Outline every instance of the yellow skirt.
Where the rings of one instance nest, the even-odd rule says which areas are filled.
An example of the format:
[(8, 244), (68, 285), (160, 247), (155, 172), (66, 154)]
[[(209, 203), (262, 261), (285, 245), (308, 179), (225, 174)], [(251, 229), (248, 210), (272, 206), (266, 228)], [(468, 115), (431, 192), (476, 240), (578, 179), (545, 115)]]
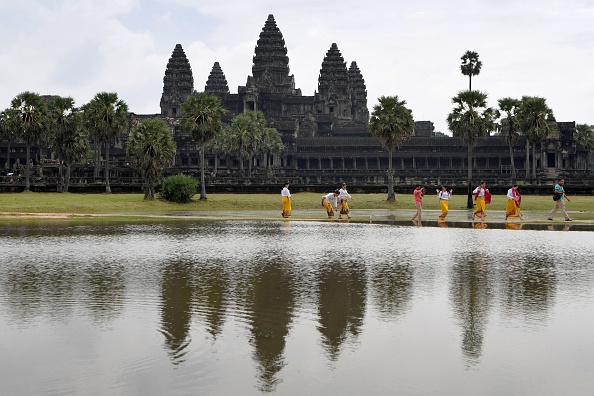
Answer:
[(506, 218), (513, 217), (520, 217), (521, 212), (519, 206), (518, 208), (517, 201), (516, 201), (512, 199), (508, 199), (506, 206)]
[(291, 200), (289, 197), (285, 196), (283, 196), (282, 199), (282, 208), (283, 206), (282, 213), (283, 217), (291, 217), (292, 206), (291, 205)]
[(348, 215), (349, 213), (349, 208), (347, 200), (343, 199), (341, 201), (341, 205), (340, 214), (343, 215)]
[(485, 213), (486, 207), (485, 203), (485, 199), (481, 197), (477, 197), (475, 202), (476, 204), (476, 212), (474, 213)]
[(328, 203), (326, 199), (322, 199), (322, 206), (326, 209), (328, 217), (329, 218), (333, 218), (334, 216), (334, 214), (332, 206)]
[(449, 201), (447, 200), (440, 200), (441, 215), (438, 217), (444, 218), (446, 217), (449, 211)]

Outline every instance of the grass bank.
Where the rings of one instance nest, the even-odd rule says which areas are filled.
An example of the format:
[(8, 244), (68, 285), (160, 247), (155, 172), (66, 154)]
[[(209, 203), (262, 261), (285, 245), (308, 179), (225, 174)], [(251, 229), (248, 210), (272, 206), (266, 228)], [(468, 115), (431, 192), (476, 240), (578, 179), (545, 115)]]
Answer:
[[(76, 214), (81, 215), (108, 214), (116, 216), (151, 214), (165, 214), (173, 212), (234, 211), (281, 211), (280, 194), (208, 194), (208, 199), (204, 201), (199, 200), (197, 195), (193, 202), (186, 204), (177, 204), (158, 199), (151, 201), (145, 201), (142, 194), (104, 194), (38, 193), (26, 192), (22, 193), (0, 193), (0, 213), (5, 215), (25, 213), (38, 214)], [(386, 201), (387, 195), (383, 194), (353, 194), (354, 199), (349, 202), (354, 215), (357, 209), (382, 209), (387, 210), (414, 209), (413, 194), (397, 194), (395, 201)], [(293, 211), (321, 209), (320, 203), (322, 194), (316, 193), (293, 193)], [(523, 195), (522, 211), (549, 211), (553, 206), (552, 196), (529, 196)], [(594, 220), (594, 197), (586, 196), (574, 196), (567, 204), (567, 210), (574, 212), (590, 212), (583, 215)], [(450, 203), (450, 210), (465, 210), (467, 199), (465, 195), (454, 195)], [(492, 197), (492, 203), (487, 206), (487, 210), (505, 210), (506, 198), (503, 194)], [(435, 195), (425, 195), (423, 208), (427, 210), (439, 210), (439, 202)]]

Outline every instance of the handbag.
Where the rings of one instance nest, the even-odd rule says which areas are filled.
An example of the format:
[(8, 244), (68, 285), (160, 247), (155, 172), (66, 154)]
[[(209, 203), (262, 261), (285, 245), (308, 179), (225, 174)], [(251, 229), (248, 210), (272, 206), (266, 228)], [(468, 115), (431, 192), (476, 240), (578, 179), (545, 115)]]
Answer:
[(560, 199), (562, 195), (560, 194), (555, 193), (553, 196), (553, 201), (557, 201), (560, 200)]

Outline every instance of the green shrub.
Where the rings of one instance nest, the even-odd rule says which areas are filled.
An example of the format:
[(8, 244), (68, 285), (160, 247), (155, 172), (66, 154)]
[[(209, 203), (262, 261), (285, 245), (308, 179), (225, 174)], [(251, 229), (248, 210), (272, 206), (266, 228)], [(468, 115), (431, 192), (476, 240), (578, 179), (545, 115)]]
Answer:
[(192, 201), (192, 198), (196, 193), (197, 180), (193, 179), (192, 177), (181, 174), (168, 177), (163, 181), (162, 188), (160, 192), (160, 197), (166, 200), (178, 203), (188, 203)]

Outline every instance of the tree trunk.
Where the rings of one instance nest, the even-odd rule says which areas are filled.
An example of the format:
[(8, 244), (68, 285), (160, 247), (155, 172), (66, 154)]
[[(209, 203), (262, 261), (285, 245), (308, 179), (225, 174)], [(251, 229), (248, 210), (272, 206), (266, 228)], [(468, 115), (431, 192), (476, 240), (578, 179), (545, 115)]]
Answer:
[(11, 143), (9, 139), (7, 146), (7, 160), (5, 164), (5, 169), (10, 169), (10, 158), (11, 150), (10, 143)]
[(206, 146), (202, 145), (201, 150), (201, 176), (200, 183), (201, 187), (200, 200), (207, 200), (206, 190), (205, 185), (205, 147)]
[(25, 186), (25, 191), (30, 191), (30, 169), (31, 171), (30, 162), (30, 145), (31, 144), (27, 143), (26, 148), (26, 156), (25, 177), (26, 181)]
[(57, 188), (57, 192), (62, 193), (63, 191), (63, 186), (64, 168), (63, 161), (59, 159), (58, 173)]
[(66, 168), (66, 174), (65, 179), (64, 192), (68, 192), (69, 190), (70, 179), (71, 173), (71, 164), (68, 164)]
[(106, 189), (106, 193), (111, 193), (111, 191), (109, 179), (109, 154), (110, 144), (106, 142), (106, 148), (105, 167), (105, 177)]
[(467, 181), (468, 185), (467, 204), (467, 208), (469, 209), (473, 209), (474, 205), (472, 197), (472, 179), (473, 163), (472, 146), (470, 143), (468, 146), (468, 173), (467, 177), (468, 179)]
[(388, 195), (387, 200), (390, 201), (394, 201), (395, 199), (394, 186), (393, 174), (394, 175), (392, 164), (393, 150), (390, 150), (389, 154), (388, 175)]
[(516, 177), (515, 161), (514, 157), (513, 146), (511, 143), (509, 146), (510, 157), (511, 167), (511, 177), (512, 181), (515, 181)]
[(147, 187), (144, 198), (146, 200), (153, 200), (154, 198), (154, 187), (153, 178), (150, 176), (148, 176), (147, 179)]
[(536, 142), (534, 142), (533, 144), (532, 157), (533, 155), (532, 166), (532, 178), (535, 179), (536, 179), (536, 164), (537, 160), (536, 153)]
[(528, 139), (526, 139), (526, 155), (525, 172), (526, 178), (530, 178), (530, 143)]
[(214, 177), (216, 177), (218, 169), (218, 166), (219, 158), (218, 154), (215, 154), (215, 162), (213, 172), (210, 174)]
[(94, 147), (94, 173), (94, 178), (98, 178), (99, 176), (99, 170), (100, 164), (99, 166), (100, 150), (100, 146), (101, 145), (96, 142), (93, 143)]

